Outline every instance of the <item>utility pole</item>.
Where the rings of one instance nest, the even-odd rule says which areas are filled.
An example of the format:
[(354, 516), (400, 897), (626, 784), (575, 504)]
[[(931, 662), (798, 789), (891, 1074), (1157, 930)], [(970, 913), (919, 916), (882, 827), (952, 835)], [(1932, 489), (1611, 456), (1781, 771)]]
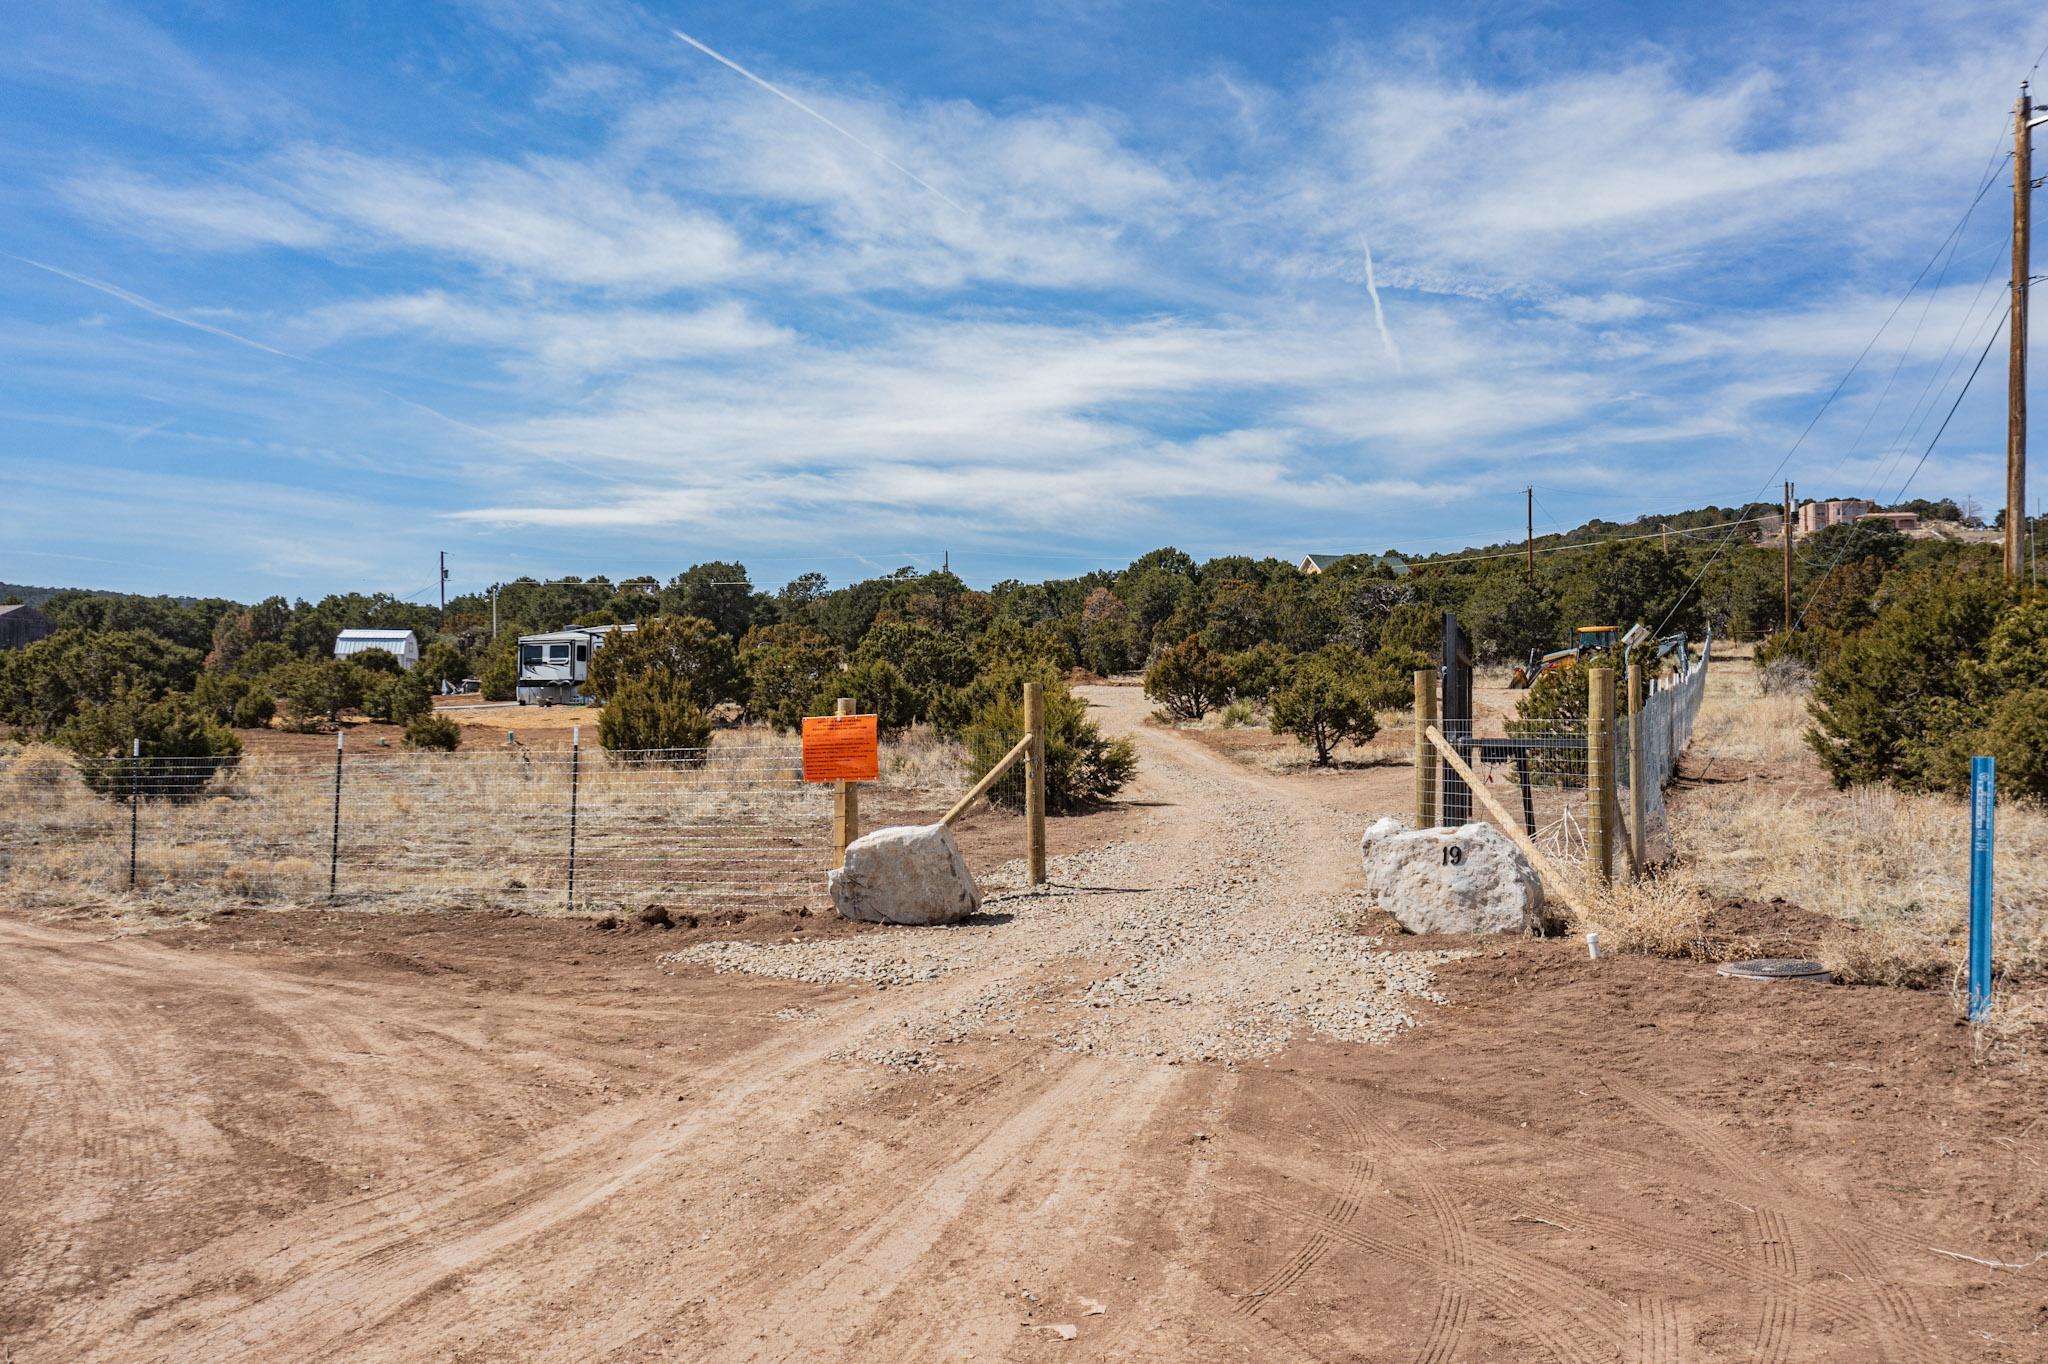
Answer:
[(1525, 491), (1525, 579), (1533, 584), (1533, 487), (1527, 487)]
[(446, 587), (449, 575), (446, 563), (446, 551), (441, 551), (439, 555), (439, 594), (441, 625), (445, 627), (446, 599)]
[(1669, 551), (1669, 530), (1668, 523), (1660, 523), (1661, 543), (1661, 548), (1664, 553), (1668, 555)]
[(491, 591), (491, 637), (494, 642), (498, 632), (498, 604), (499, 588), (498, 584), (493, 584)]
[(1783, 605), (1782, 628), (1788, 634), (1792, 628), (1793, 521), (1794, 509), (1794, 484), (1788, 480), (1784, 485), (1783, 517), (1781, 530), (1782, 550), (1782, 593)]
[(2030, 266), (2031, 130), (2035, 121), (2028, 87), (2024, 81), (2015, 109), (2012, 252), (2009, 344), (2008, 452), (2006, 514), (2004, 533), (2004, 577), (2008, 583), (2018, 583), (2024, 570), (2022, 530), (2025, 498), (2027, 325)]

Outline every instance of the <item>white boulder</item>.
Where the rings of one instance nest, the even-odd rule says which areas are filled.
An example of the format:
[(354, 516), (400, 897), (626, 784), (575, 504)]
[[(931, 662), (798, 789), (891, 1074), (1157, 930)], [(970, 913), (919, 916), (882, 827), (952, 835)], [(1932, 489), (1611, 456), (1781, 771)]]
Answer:
[(1503, 933), (1538, 934), (1545, 928), (1544, 895), (1539, 875), (1520, 849), (1495, 827), (1482, 823), (1415, 831), (1397, 819), (1383, 818), (1367, 829), (1361, 841), (1367, 891), (1410, 932), (1462, 934)]
[(835, 907), (843, 917), (870, 922), (912, 925), (952, 924), (980, 910), (981, 896), (952, 835), (943, 824), (883, 827), (848, 844), (843, 867), (828, 872), (828, 888)]

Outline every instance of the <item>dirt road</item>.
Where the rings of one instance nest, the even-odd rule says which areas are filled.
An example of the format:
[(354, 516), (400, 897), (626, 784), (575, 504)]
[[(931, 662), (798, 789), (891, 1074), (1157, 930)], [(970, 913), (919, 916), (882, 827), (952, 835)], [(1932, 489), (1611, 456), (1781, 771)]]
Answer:
[(891, 929), (752, 943), (721, 964), (859, 983), (825, 984), (691, 964), (718, 933), (611, 932), (533, 919), (258, 913), (150, 936), (0, 918), (0, 1337), (27, 1360), (1157, 1359), (1488, 1360), (2037, 1360), (2048, 1342), (2047, 1270), (1992, 1269), (1938, 1251), (2017, 1263), (2039, 1251), (2048, 1208), (2036, 1115), (2046, 1094), (2030, 1073), (1975, 1073), (1941, 1000), (1898, 992), (1736, 987), (1684, 962), (1582, 960), (1568, 943), (1508, 943), (1446, 961), (1443, 942), (1390, 941), (1384, 954), (1355, 932), (1357, 792), (1252, 773), (1179, 735), (1145, 726), (1136, 693), (1093, 689), (1105, 723), (1138, 737), (1144, 768), (1123, 842), (1056, 866), (1057, 894), (998, 899), (988, 919), (929, 949)]

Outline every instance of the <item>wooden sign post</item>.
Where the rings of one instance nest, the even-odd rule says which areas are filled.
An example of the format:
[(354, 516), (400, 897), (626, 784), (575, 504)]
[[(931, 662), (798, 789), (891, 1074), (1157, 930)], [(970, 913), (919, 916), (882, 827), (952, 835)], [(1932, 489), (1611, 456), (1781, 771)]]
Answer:
[(835, 790), (834, 824), (835, 866), (843, 866), (846, 846), (859, 836), (858, 783), (879, 779), (878, 717), (871, 715), (855, 715), (853, 698), (838, 698), (834, 717), (808, 717), (803, 721), (802, 740), (804, 779), (810, 782), (833, 781)]

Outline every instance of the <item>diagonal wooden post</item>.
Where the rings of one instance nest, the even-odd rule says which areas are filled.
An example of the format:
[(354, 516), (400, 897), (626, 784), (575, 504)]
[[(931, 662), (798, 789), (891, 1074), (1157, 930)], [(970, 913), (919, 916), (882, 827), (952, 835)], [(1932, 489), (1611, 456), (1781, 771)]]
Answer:
[[(840, 780), (834, 783), (835, 802), (834, 825), (835, 867), (844, 867), (847, 846), (859, 837), (859, 808), (857, 783)], [(856, 704), (855, 698), (837, 698), (835, 714), (842, 717), (854, 715)]]
[(1425, 742), (1440, 750), (1445, 764), (1460, 775), (1472, 788), (1477, 799), (1494, 817), (1503, 833), (1518, 845), (1552, 890), (1580, 918), (1585, 918), (1584, 906), (1571, 890), (1569, 883), (1530, 836), (1517, 827), (1512, 817), (1488, 790), (1433, 723), (1425, 729)]
[(1436, 675), (1433, 669), (1415, 671), (1413, 681), (1415, 722), (1415, 784), (1414, 795), (1415, 825), (1417, 829), (1432, 828), (1436, 823), (1438, 776), (1438, 761), (1436, 752), (1426, 734), (1436, 722)]

